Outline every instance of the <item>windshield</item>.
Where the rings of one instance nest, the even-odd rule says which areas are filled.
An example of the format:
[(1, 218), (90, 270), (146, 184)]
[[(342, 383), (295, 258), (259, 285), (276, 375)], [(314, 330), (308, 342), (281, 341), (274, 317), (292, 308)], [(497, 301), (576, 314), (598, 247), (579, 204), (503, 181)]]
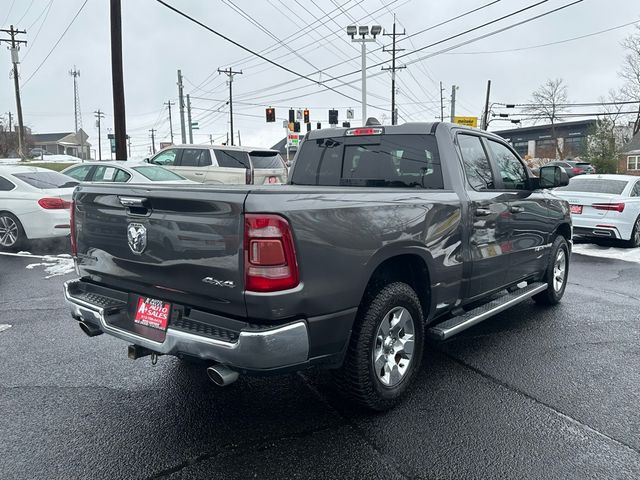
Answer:
[(598, 193), (619, 195), (623, 192), (628, 182), (625, 180), (597, 179), (581, 179), (573, 178), (567, 186), (560, 187), (556, 190), (579, 192)]
[(142, 175), (148, 179), (152, 181), (177, 181), (184, 180), (184, 177), (181, 176), (163, 168), (162, 167), (149, 165), (150, 166), (145, 166), (133, 167), (133, 171), (134, 170)]
[(26, 183), (38, 189), (63, 188), (74, 187), (80, 183), (66, 175), (53, 171), (37, 171), (35, 172), (14, 173), (13, 176)]
[(265, 169), (284, 168), (285, 166), (282, 158), (279, 153), (271, 152), (252, 152), (249, 154), (252, 162), (253, 168), (260, 169)]

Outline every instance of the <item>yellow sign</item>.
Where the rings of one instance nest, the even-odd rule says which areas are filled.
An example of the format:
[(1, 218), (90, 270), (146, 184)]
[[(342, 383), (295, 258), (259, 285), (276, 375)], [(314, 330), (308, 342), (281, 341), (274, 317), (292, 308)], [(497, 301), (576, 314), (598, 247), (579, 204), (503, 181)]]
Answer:
[(478, 117), (462, 116), (455, 116), (454, 119), (454, 123), (462, 125), (472, 127), (476, 127), (477, 129), (478, 123)]

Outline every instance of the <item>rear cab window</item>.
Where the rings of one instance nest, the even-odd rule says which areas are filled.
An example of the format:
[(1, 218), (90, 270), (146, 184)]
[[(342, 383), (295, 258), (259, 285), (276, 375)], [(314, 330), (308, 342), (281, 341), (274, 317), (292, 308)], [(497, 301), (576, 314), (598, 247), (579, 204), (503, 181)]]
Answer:
[(252, 165), (254, 169), (280, 169), (285, 168), (285, 164), (282, 158), (279, 153), (275, 152), (267, 151), (254, 151), (249, 153)]
[(69, 188), (78, 185), (78, 182), (74, 179), (58, 172), (53, 171), (47, 172), (38, 171), (36, 172), (15, 173), (11, 175), (27, 184), (38, 189), (65, 188)]
[(443, 179), (436, 139), (433, 135), (421, 134), (396, 134), (375, 136), (325, 138), (305, 141), (298, 154), (291, 183), (299, 185), (347, 186), (435, 189), (443, 189)]

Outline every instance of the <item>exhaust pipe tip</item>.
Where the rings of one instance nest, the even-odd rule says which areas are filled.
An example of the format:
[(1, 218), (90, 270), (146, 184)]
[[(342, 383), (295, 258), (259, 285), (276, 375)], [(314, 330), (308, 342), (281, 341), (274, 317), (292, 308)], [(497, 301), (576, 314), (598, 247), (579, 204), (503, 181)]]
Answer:
[(230, 368), (223, 365), (216, 364), (211, 366), (207, 368), (207, 374), (210, 380), (217, 385), (221, 387), (227, 386), (233, 383), (237, 380), (239, 376), (238, 372)]
[(81, 329), (87, 336), (92, 337), (100, 335), (103, 333), (99, 328), (89, 323), (83, 321), (79, 321), (79, 325)]

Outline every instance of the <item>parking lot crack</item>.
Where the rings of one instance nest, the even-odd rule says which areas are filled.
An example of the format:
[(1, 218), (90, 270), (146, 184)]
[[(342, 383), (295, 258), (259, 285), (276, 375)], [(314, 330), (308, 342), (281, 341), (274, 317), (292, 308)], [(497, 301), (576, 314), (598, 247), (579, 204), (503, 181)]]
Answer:
[(620, 440), (598, 430), (559, 410), (554, 406), (535, 397), (526, 392), (491, 375), (478, 368), (471, 365), (445, 352), (440, 351), (443, 355), (457, 364), (508, 390), (520, 395), (537, 404), (541, 405), (563, 419), (576, 425), (603, 439), (607, 440), (640, 456), (640, 451), (632, 446)]

